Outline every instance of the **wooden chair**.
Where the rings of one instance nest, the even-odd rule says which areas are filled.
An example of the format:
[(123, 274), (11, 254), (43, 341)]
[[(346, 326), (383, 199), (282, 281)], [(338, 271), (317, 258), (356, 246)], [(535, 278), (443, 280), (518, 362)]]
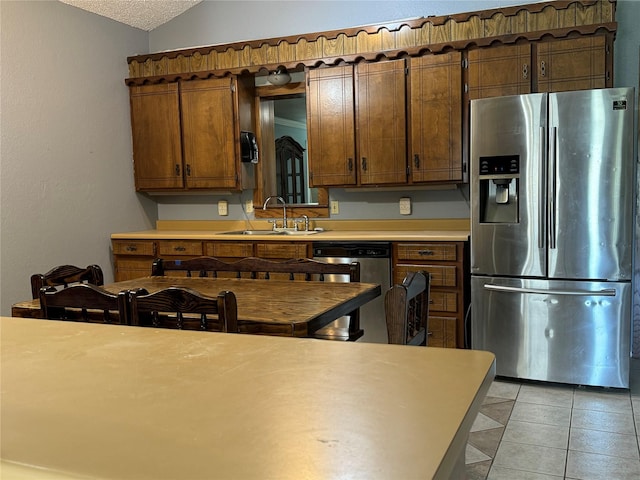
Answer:
[(32, 299), (39, 299), (39, 294), (42, 287), (49, 286), (61, 286), (66, 287), (71, 284), (84, 282), (102, 287), (104, 283), (103, 273), (101, 267), (97, 265), (90, 265), (85, 268), (82, 268), (71, 265), (62, 265), (54, 268), (44, 274), (35, 274), (31, 276)]
[(422, 271), (408, 273), (401, 284), (394, 285), (385, 293), (385, 312), (388, 335), (388, 343), (392, 344), (413, 345), (427, 346), (430, 275)]
[(232, 291), (221, 291), (216, 298), (203, 295), (198, 292), (188, 288), (170, 287), (150, 294), (144, 289), (133, 290), (129, 292), (129, 302), (130, 324), (136, 326), (148, 326), (160, 328), (168, 328), (211, 331), (238, 332), (236, 298)]
[(122, 292), (115, 294), (109, 292), (98, 286), (78, 283), (59, 290), (54, 287), (43, 287), (39, 293), (41, 308), (45, 319), (69, 320), (98, 323), (128, 324), (127, 292)]
[[(360, 282), (360, 262), (344, 263), (327, 263), (305, 258), (280, 261), (249, 257), (233, 262), (228, 262), (212, 257), (198, 257), (193, 259), (183, 260), (173, 260), (157, 259), (152, 265), (152, 276), (162, 276), (169, 273), (178, 272), (191, 276), (208, 277), (216, 277), (220, 274), (232, 272), (236, 278), (245, 277), (249, 278), (301, 280), (308, 281), (331, 281), (334, 275), (345, 276), (349, 282)], [(323, 329), (317, 333), (317, 338), (332, 340), (342, 340), (355, 341), (363, 335), (359, 320), (359, 308), (349, 314), (349, 323), (348, 328), (337, 330), (327, 330)]]

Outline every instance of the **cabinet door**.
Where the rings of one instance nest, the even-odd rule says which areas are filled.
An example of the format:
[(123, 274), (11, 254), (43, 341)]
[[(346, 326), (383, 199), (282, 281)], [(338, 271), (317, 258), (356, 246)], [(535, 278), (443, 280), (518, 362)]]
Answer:
[(593, 36), (546, 42), (542, 42), (537, 45), (537, 92), (554, 92), (600, 88), (607, 88), (607, 48), (605, 36)]
[(401, 59), (387, 62), (361, 63), (356, 66), (356, 119), (359, 184), (363, 185), (407, 183), (406, 132), (406, 84), (405, 61)]
[(308, 83), (307, 96), (308, 153), (311, 187), (331, 186), (352, 185), (356, 184), (355, 143), (354, 106), (353, 66), (338, 66), (326, 68), (309, 70), (307, 74)]
[(520, 45), (508, 45), (470, 50), (468, 54), (468, 83), (469, 99), (474, 99), (531, 93), (531, 47), (529, 43)]
[(161, 189), (183, 188), (183, 182), (178, 83), (167, 84), (136, 86), (130, 87), (130, 99), (133, 149), (134, 173), (136, 190), (141, 191)]
[(187, 188), (236, 188), (238, 180), (237, 172), (239, 168), (239, 154), (236, 149), (239, 133), (234, 97), (236, 86), (235, 78), (213, 78), (204, 80), (194, 80), (181, 83), (182, 118), (184, 153), (184, 163), (186, 184)]
[(449, 181), (462, 181), (462, 63), (462, 55), (459, 51), (446, 54), (438, 55), (427, 55), (410, 59), (410, 117), (411, 121), (410, 154), (409, 159), (412, 182)]

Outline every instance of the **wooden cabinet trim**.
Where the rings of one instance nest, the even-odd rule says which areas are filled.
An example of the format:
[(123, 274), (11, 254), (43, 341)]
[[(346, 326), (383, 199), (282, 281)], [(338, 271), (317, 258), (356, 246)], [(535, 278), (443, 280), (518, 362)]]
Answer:
[(215, 45), (132, 56), (127, 58), (129, 73), (127, 84), (157, 83), (190, 78), (208, 78), (212, 73), (221, 76), (231, 73), (256, 73), (263, 69), (273, 70), (281, 66), (291, 70), (315, 66), (321, 62), (333, 64), (363, 60), (374, 61), (382, 57), (397, 58), (408, 55), (420, 55), (427, 50), (432, 53), (439, 53), (449, 49), (463, 50), (471, 46), (488, 46), (496, 42), (513, 43), (523, 40), (538, 41), (544, 37), (565, 38), (572, 34), (591, 35), (604, 31), (615, 34), (617, 27), (615, 20), (615, 2), (607, 0), (553, 1), (434, 17), (425, 17), (397, 22), (291, 36)]

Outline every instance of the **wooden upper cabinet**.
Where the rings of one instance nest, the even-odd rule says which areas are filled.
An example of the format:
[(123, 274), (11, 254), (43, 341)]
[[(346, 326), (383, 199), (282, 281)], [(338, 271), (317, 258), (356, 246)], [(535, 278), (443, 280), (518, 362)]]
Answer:
[(596, 35), (557, 40), (543, 41), (532, 44), (493, 46), (489, 48), (474, 49), (468, 52), (469, 70), (469, 98), (472, 99), (537, 92), (553, 92), (613, 87), (612, 77), (609, 73), (612, 67), (610, 38), (606, 35)]
[(133, 148), (135, 186), (138, 191), (161, 189), (183, 188), (182, 153), (182, 147), (180, 130), (179, 89), (177, 83), (130, 87), (130, 100)]
[(198, 189), (228, 189), (237, 190), (249, 186), (242, 183), (240, 155), (240, 129), (253, 131), (253, 82), (239, 81), (236, 76), (230, 77), (184, 81), (166, 84), (135, 86), (130, 87), (135, 182), (137, 191), (152, 191)]
[(474, 99), (531, 93), (531, 75), (532, 70), (531, 59), (531, 44), (517, 44), (515, 45), (504, 45), (476, 49), (468, 51), (468, 85), (469, 99)]
[(463, 180), (462, 142), (462, 52), (451, 52), (445, 54), (414, 57), (409, 60), (410, 99), (409, 104), (410, 120), (409, 159), (412, 183), (459, 181)]
[(356, 123), (359, 183), (363, 185), (396, 184), (407, 182), (406, 127), (406, 71), (404, 59), (372, 63), (360, 63), (356, 65)]
[(239, 138), (238, 117), (235, 101), (236, 79), (232, 77), (189, 81), (181, 84), (182, 115), (185, 174), (187, 188), (236, 188), (237, 184), (239, 164), (239, 155), (237, 142)]
[(353, 66), (349, 65), (307, 70), (307, 107), (308, 153), (311, 187), (356, 185), (355, 136)]
[(542, 42), (537, 44), (537, 92), (552, 92), (604, 88), (611, 86), (609, 80), (611, 76), (607, 75), (608, 65), (608, 53), (610, 49), (607, 43), (607, 37), (601, 36), (582, 37), (556, 41)]

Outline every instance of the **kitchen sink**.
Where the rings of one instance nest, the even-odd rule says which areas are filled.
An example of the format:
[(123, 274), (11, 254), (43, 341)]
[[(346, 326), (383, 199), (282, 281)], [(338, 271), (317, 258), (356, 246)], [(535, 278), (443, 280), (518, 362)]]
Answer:
[(287, 231), (282, 232), (287, 235), (309, 235), (318, 233), (318, 232), (313, 230), (307, 231), (301, 230), (295, 231), (291, 230), (287, 230)]
[(234, 231), (222, 232), (219, 234), (226, 235), (281, 235), (285, 233), (284, 231), (264, 230), (241, 230), (239, 231)]
[(241, 230), (235, 231), (222, 232), (218, 234), (225, 235), (308, 235), (318, 233), (318, 232), (312, 230), (308, 231), (299, 230), (301, 231), (289, 230)]

